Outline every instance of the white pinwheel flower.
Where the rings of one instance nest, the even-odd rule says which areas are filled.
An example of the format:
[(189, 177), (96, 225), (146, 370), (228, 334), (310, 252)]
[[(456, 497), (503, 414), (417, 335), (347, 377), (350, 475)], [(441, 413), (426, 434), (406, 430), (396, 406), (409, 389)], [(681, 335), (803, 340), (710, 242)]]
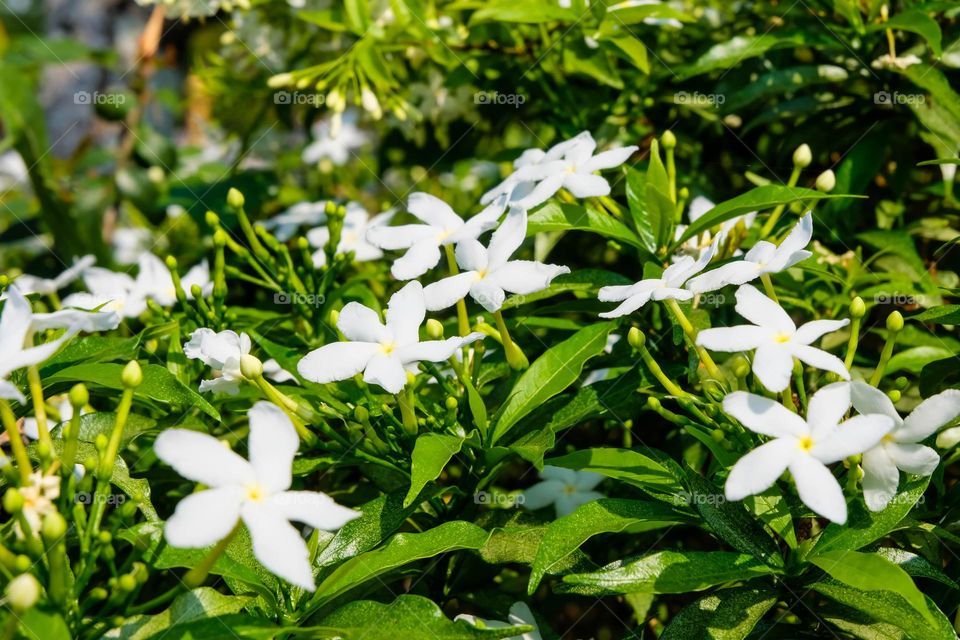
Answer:
[(14, 282), (23, 295), (28, 295), (34, 293), (45, 295), (54, 294), (80, 278), (84, 271), (95, 264), (96, 258), (92, 255), (87, 255), (80, 258), (75, 259), (72, 265), (53, 278), (43, 278), (29, 274), (23, 274), (17, 277)]
[[(686, 240), (678, 249), (673, 259), (678, 259), (683, 255), (690, 255), (698, 257), (716, 241), (723, 243), (729, 233), (735, 229), (739, 223), (743, 223), (744, 227), (749, 228), (756, 219), (757, 212), (750, 212), (721, 223), (715, 236), (709, 231), (705, 231)], [(687, 216), (691, 225), (716, 206), (713, 201), (704, 196), (697, 196), (689, 203)], [(689, 226), (680, 224), (675, 229), (675, 240), (679, 240)], [(737, 256), (743, 255), (742, 251), (738, 249), (732, 255)]]
[(111, 237), (111, 246), (116, 262), (122, 265), (129, 265), (136, 264), (143, 254), (147, 252), (154, 242), (150, 230), (137, 227), (119, 227), (114, 230)]
[(841, 525), (847, 521), (847, 508), (842, 489), (827, 465), (870, 450), (895, 426), (891, 417), (879, 414), (859, 415), (841, 422), (851, 405), (850, 383), (839, 382), (822, 387), (810, 399), (805, 420), (774, 400), (740, 390), (727, 395), (723, 402), (723, 410), (753, 432), (774, 438), (740, 458), (731, 470), (725, 485), (726, 499), (734, 501), (761, 493), (773, 485), (785, 470), (789, 469), (801, 499), (812, 511)]
[(281, 366), (277, 360), (271, 358), (262, 362), (263, 370), (263, 375), (277, 383), (290, 382), (296, 383), (296, 378), (288, 371)]
[(765, 274), (782, 272), (809, 257), (813, 254), (805, 249), (812, 237), (813, 224), (812, 213), (807, 212), (778, 246), (763, 240), (758, 242), (739, 260), (730, 262), (703, 274), (691, 280), (688, 286), (694, 293), (703, 293), (716, 290), (730, 284), (737, 285), (745, 284)]
[(469, 238), (458, 243), (456, 249), (456, 261), (464, 271), (431, 284), (424, 288), (427, 309), (434, 311), (449, 307), (469, 295), (488, 311), (495, 312), (502, 307), (507, 292), (525, 295), (546, 289), (556, 276), (570, 272), (569, 267), (524, 260), (510, 260), (511, 255), (519, 248), (526, 236), (527, 222), (526, 210), (514, 208), (493, 235), (487, 249), (477, 241)]
[(361, 514), (337, 504), (329, 496), (318, 492), (289, 490), (292, 483), (292, 463), (299, 446), (299, 439), (291, 420), (280, 408), (266, 401), (259, 401), (248, 411), (250, 432), (248, 442), (249, 462), (210, 435), (183, 429), (167, 429), (157, 438), (154, 447), (158, 458), (174, 468), (181, 476), (210, 487), (189, 495), (180, 501), (165, 526), (165, 539), (174, 547), (196, 548), (209, 546), (225, 538), (242, 521), (249, 531), (255, 557), (271, 572), (297, 586), (312, 591), (315, 587), (308, 549), (300, 533), (289, 521), (296, 521), (324, 531), (335, 531)]
[(207, 380), (202, 380), (199, 387), (200, 392), (211, 392), (233, 395), (237, 394), (243, 378), (240, 368), (240, 357), (249, 353), (251, 348), (251, 341), (247, 333), (237, 333), (230, 330), (215, 332), (208, 328), (199, 328), (192, 333), (189, 341), (184, 344), (184, 353), (188, 358), (200, 360), (214, 371), (215, 378)]
[(335, 120), (319, 120), (315, 122), (311, 130), (314, 140), (303, 149), (301, 157), (304, 163), (314, 165), (326, 159), (336, 166), (341, 166), (347, 162), (355, 149), (363, 147), (369, 140), (369, 135), (356, 125), (358, 119), (356, 111), (351, 109), (345, 112)]
[(905, 418), (901, 418), (889, 397), (877, 388), (860, 381), (851, 382), (851, 391), (853, 406), (860, 413), (881, 414), (890, 417), (895, 427), (874, 447), (863, 454), (862, 465), (864, 473), (863, 482), (864, 497), (869, 509), (873, 511), (882, 511), (896, 494), (899, 482), (899, 471), (927, 476), (933, 474), (940, 462), (940, 456), (935, 450), (920, 443), (960, 415), (960, 390), (948, 390), (924, 400)]
[(658, 301), (667, 299), (682, 300), (690, 300), (694, 294), (683, 286), (691, 277), (703, 270), (716, 254), (718, 244), (716, 241), (696, 259), (691, 256), (682, 256), (665, 269), (661, 277), (642, 280), (632, 285), (618, 285), (602, 287), (598, 293), (598, 300), (605, 302), (622, 302), (619, 306), (612, 311), (600, 313), (599, 316), (605, 318), (616, 318), (632, 313), (646, 304), (650, 300)]
[(318, 383), (325, 383), (347, 379), (361, 372), (366, 383), (378, 385), (390, 393), (396, 394), (406, 385), (408, 372), (415, 372), (420, 361), (441, 362), (450, 358), (461, 347), (484, 337), (483, 333), (475, 332), (463, 337), (420, 342), (419, 329), (424, 320), (426, 311), (422, 286), (416, 281), (409, 283), (391, 297), (386, 313), (386, 323), (381, 322), (378, 312), (357, 302), (351, 302), (344, 306), (339, 315), (337, 327), (349, 341), (327, 344), (309, 353), (297, 364), (298, 371), (303, 378)]
[(605, 478), (601, 475), (586, 471), (578, 471), (548, 465), (538, 474), (543, 481), (530, 487), (523, 492), (523, 506), (534, 511), (554, 504), (557, 518), (570, 514), (579, 506), (605, 497), (602, 493), (592, 490)]
[[(341, 236), (336, 249), (336, 254), (340, 255), (353, 252), (355, 262), (365, 262), (379, 259), (383, 257), (383, 250), (367, 241), (367, 235), (369, 230), (389, 224), (395, 214), (393, 210), (388, 211), (371, 217), (363, 206), (355, 202), (351, 202), (346, 205)], [(328, 226), (321, 226), (309, 230), (306, 236), (311, 246), (318, 249), (312, 256), (314, 266), (318, 268), (323, 267), (326, 263), (326, 256), (324, 248), (330, 238), (330, 232)]]
[(82, 329), (75, 325), (68, 326), (65, 332), (56, 339), (37, 346), (32, 346), (32, 337), (35, 330), (33, 308), (16, 286), (12, 284), (7, 291), (7, 295), (0, 318), (0, 353), (3, 357), (0, 361), (0, 398), (18, 400), (22, 405), (26, 399), (16, 386), (8, 380), (11, 373), (17, 369), (41, 363), (56, 353), (64, 343)]
[(634, 145), (611, 149), (595, 155), (596, 142), (588, 132), (583, 132), (576, 137), (552, 148), (541, 156), (535, 150), (526, 152), (520, 159), (520, 166), (497, 187), (485, 194), (484, 198), (494, 197), (499, 194), (510, 194), (510, 203), (526, 209), (531, 209), (543, 203), (564, 187), (574, 196), (580, 198), (609, 195), (610, 186), (607, 180), (594, 173), (600, 170), (614, 168), (624, 163), (638, 148)]
[(845, 380), (850, 380), (850, 374), (843, 362), (837, 357), (811, 345), (825, 334), (847, 327), (849, 320), (814, 320), (797, 327), (787, 313), (775, 302), (750, 285), (742, 285), (736, 292), (736, 312), (754, 324), (705, 329), (699, 332), (696, 343), (712, 351), (731, 352), (755, 351), (752, 364), (752, 371), (766, 388), (775, 392), (783, 391), (789, 384), (795, 358), (813, 367), (835, 373)]
[(507, 622), (485, 619), (469, 614), (458, 614), (453, 620), (463, 620), (480, 629), (497, 629), (508, 628), (519, 625), (532, 625), (535, 630), (518, 635), (508, 637), (504, 640), (543, 640), (538, 629), (534, 615), (527, 604), (523, 602), (516, 602), (510, 608)]
[(503, 198), (499, 199), (471, 218), (465, 221), (448, 205), (438, 198), (426, 193), (418, 192), (410, 195), (408, 202), (408, 211), (424, 223), (393, 226), (378, 226), (368, 230), (366, 241), (383, 250), (408, 250), (402, 257), (394, 261), (390, 272), (399, 280), (407, 280), (421, 276), (438, 263), (441, 257), (441, 247), (458, 243), (468, 239), (476, 239), (484, 232), (497, 226), (497, 222), (505, 207)]
[(279, 242), (286, 242), (296, 234), (302, 226), (314, 227), (325, 223), (327, 219), (326, 210), (327, 201), (318, 201), (316, 202), (301, 202), (292, 206), (285, 211), (269, 219), (257, 222), (256, 225), (270, 231)]

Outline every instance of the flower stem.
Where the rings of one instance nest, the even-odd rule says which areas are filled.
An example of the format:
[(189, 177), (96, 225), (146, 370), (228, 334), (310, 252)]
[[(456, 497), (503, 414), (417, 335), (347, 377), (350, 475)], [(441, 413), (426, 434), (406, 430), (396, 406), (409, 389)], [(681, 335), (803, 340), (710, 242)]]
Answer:
[[(470, 332), (470, 324), (467, 312), (465, 300), (463, 299), (457, 301), (456, 305), (458, 322), (458, 331), (461, 336), (467, 336)], [(444, 247), (449, 271), (452, 277), (459, 274), (459, 269), (456, 260), (454, 249), (452, 245), (445, 245)]]
[(770, 299), (779, 304), (779, 302), (769, 274), (764, 273), (760, 275), (760, 277), (762, 283), (766, 294)]
[(702, 364), (706, 367), (708, 373), (712, 378), (722, 381), (723, 377), (721, 372), (704, 347), (696, 345), (697, 332), (686, 316), (675, 299), (666, 299), (664, 302), (677, 321), (697, 352)]
[[(779, 219), (787, 205), (781, 204), (776, 207), (771, 214), (762, 228), (760, 234), (760, 239), (764, 239), (769, 236)], [(796, 186), (798, 180), (802, 171), (801, 167), (794, 165), (792, 172), (786, 186), (789, 188)]]
[(496, 310), (493, 315), (500, 334), (505, 353), (506, 359), (511, 368), (518, 370), (526, 369), (529, 365), (529, 361), (521, 350), (512, 340), (500, 310)]
[(184, 575), (183, 582), (188, 589), (193, 589), (203, 584), (214, 565), (219, 558), (225, 551), (240, 528), (239, 520), (234, 527), (222, 540), (217, 543), (200, 563), (191, 569)]
[(872, 386), (877, 387), (884, 374), (885, 369), (892, 355), (895, 344), (899, 333), (903, 326), (903, 320), (902, 316), (899, 312), (895, 311), (887, 318), (886, 326), (888, 333), (887, 338), (882, 351), (879, 363), (870, 380)]
[(0, 398), (0, 418), (2, 420), (11, 445), (22, 485), (28, 484), (32, 467), (18, 427), (16, 419), (8, 402), (4, 399)]
[(37, 426), (38, 436), (38, 442), (42, 445), (39, 449), (42, 459), (41, 463), (45, 466), (49, 463), (52, 452), (52, 443), (48, 427), (47, 417), (39, 371), (37, 365), (32, 365), (27, 368), (28, 382)]
[(304, 419), (312, 423), (316, 421), (316, 417), (313, 411), (297, 402), (277, 389), (261, 375), (251, 380), (269, 400), (281, 408), (287, 413), (301, 440), (308, 444), (316, 443), (316, 436), (305, 427)]
[(407, 387), (401, 390), (396, 396), (401, 412), (403, 428), (409, 437), (416, 437), (419, 430), (415, 410), (415, 399), (411, 388), (408, 384)]
[(629, 343), (640, 355), (642, 360), (652, 374), (672, 396), (681, 397), (687, 396), (686, 392), (684, 391), (665, 375), (657, 362), (646, 348), (645, 344), (646, 338), (644, 333), (637, 328), (633, 327), (629, 332), (628, 337)]

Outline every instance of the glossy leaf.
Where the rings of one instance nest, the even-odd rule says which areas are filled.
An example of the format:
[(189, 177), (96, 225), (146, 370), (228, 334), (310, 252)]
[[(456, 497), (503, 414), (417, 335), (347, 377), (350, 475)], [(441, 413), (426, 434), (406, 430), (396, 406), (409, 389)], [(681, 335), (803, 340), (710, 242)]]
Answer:
[(768, 589), (744, 587), (737, 587), (717, 591), (701, 598), (683, 608), (670, 622), (660, 636), (660, 640), (702, 640), (706, 638), (713, 640), (742, 640), (746, 638), (765, 614), (771, 609), (778, 599), (778, 592)]

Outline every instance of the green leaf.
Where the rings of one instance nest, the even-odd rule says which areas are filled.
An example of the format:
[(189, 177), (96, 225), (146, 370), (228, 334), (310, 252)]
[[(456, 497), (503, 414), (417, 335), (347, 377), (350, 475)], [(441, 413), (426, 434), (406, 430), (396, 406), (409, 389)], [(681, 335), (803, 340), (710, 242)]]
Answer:
[(921, 36), (926, 40), (935, 57), (940, 58), (942, 54), (942, 33), (938, 22), (918, 8), (901, 12), (891, 17), (886, 22), (869, 25), (866, 31), (873, 32), (891, 29), (907, 31)]
[(694, 62), (678, 70), (678, 78), (682, 80), (718, 69), (728, 70), (737, 66), (742, 62), (753, 57), (764, 55), (767, 51), (782, 48), (808, 45), (829, 48), (837, 47), (837, 42), (831, 42), (812, 32), (796, 32), (788, 35), (778, 31), (774, 33), (767, 32), (760, 35), (746, 36), (737, 36), (725, 42), (713, 46)]
[(633, 500), (605, 498), (581, 505), (573, 512), (556, 520), (548, 525), (538, 548), (528, 584), (528, 594), (532, 595), (545, 575), (590, 538), (603, 533), (638, 533), (680, 524), (689, 524), (694, 520), (669, 505)]
[(638, 559), (618, 561), (596, 572), (566, 575), (563, 579), (564, 583), (577, 586), (576, 592), (580, 594), (605, 595), (621, 594), (638, 592), (659, 594), (698, 591), (723, 583), (748, 580), (773, 573), (773, 569), (767, 565), (746, 554), (718, 551), (707, 552), (693, 551), (685, 552), (661, 551)]
[(615, 323), (598, 323), (583, 328), (570, 337), (547, 350), (521, 375), (499, 413), (491, 441), (495, 442), (512, 428), (522, 418), (548, 399), (563, 391), (578, 379), (586, 361), (602, 352), (606, 345), (607, 337)]
[(876, 550), (877, 554), (898, 565), (911, 576), (927, 578), (940, 582), (954, 589), (960, 589), (960, 586), (940, 569), (936, 567), (923, 557), (915, 553), (898, 548), (882, 547)]
[(554, 21), (574, 22), (578, 17), (569, 9), (565, 9), (554, 3), (546, 0), (529, 0), (519, 3), (512, 0), (497, 0), (487, 3), (470, 17), (470, 24), (486, 22), (506, 22), (536, 24)]
[[(113, 430), (117, 414), (113, 412), (96, 412), (87, 414), (83, 414), (80, 418), (79, 440), (83, 442), (94, 443), (98, 434), (103, 434), (109, 437)], [(139, 435), (153, 431), (157, 429), (157, 422), (150, 418), (136, 414), (129, 414), (125, 424), (121, 440), (121, 446), (125, 446)], [(56, 438), (61, 437), (63, 426), (63, 422), (51, 431), (51, 435)]]
[(914, 271), (914, 276), (918, 278), (926, 274), (926, 268), (916, 249), (913, 239), (903, 231), (897, 231), (876, 229), (857, 234), (856, 238), (883, 253), (892, 253), (904, 259)]
[[(169, 608), (158, 614), (141, 615), (126, 619), (121, 626), (106, 633), (101, 637), (112, 640), (145, 640), (156, 637), (170, 638), (183, 637), (185, 629), (177, 627), (187, 627), (193, 623), (200, 623), (206, 620), (241, 612), (253, 599), (248, 596), (226, 596), (209, 587), (200, 587), (177, 597)], [(222, 625), (218, 636), (194, 636), (208, 638), (212, 637), (223, 638), (230, 637), (230, 627)], [(215, 630), (217, 625), (210, 625)]]
[(847, 523), (843, 525), (832, 523), (825, 528), (808, 554), (807, 560), (828, 552), (859, 549), (887, 535), (897, 527), (923, 495), (930, 481), (930, 476), (907, 476), (907, 481), (901, 481), (901, 490), (883, 511), (876, 513), (870, 512), (861, 500), (857, 500), (848, 505), (849, 513)]
[(640, 40), (630, 35), (609, 38), (605, 40), (616, 46), (626, 59), (642, 72), (646, 74), (650, 74), (650, 66), (648, 58), (647, 49)]
[(682, 505), (686, 492), (683, 486), (665, 465), (636, 451), (626, 449), (606, 448), (596, 448), (576, 451), (567, 455), (547, 460), (546, 464), (570, 469), (594, 472), (629, 483), (656, 499), (674, 505)]
[(646, 197), (646, 173), (637, 170), (632, 167), (626, 167), (626, 196), (632, 221), (642, 245), (649, 253), (653, 254), (659, 249), (658, 236), (647, 212)]
[(24, 637), (46, 640), (71, 640), (72, 636), (66, 623), (59, 613), (42, 611), (38, 608), (33, 608), (23, 614), (19, 618), (20, 627), (28, 632)]
[[(432, 640), (488, 640), (516, 637), (533, 629), (528, 625), (508, 626), (495, 629), (476, 629), (464, 620), (454, 622), (447, 618), (433, 601), (418, 595), (401, 595), (391, 603), (387, 604), (366, 600), (352, 602), (338, 609), (320, 621), (321, 627), (303, 629), (315, 637), (335, 637), (344, 640), (387, 640), (428, 638)], [(320, 631), (334, 635), (319, 635)]]
[(915, 321), (928, 322), (939, 324), (960, 324), (960, 305), (942, 305), (927, 310), (908, 319)]
[(570, 273), (563, 274), (554, 279), (548, 287), (532, 294), (512, 295), (505, 300), (502, 309), (510, 309), (565, 293), (573, 292), (595, 298), (599, 289), (605, 286), (631, 284), (633, 281), (617, 273), (600, 269), (579, 269)]
[(453, 456), (460, 452), (466, 438), (457, 436), (435, 433), (424, 433), (417, 438), (411, 458), (411, 483), (410, 488), (404, 500), (403, 506), (408, 508), (416, 499), (425, 485), (439, 477), (444, 468)]
[(906, 631), (906, 635), (913, 640), (956, 640), (957, 636), (949, 621), (931, 599), (925, 598), (927, 615), (922, 615), (902, 597), (890, 591), (865, 591), (853, 588), (834, 580), (815, 583), (812, 589), (840, 603), (863, 612), (873, 619), (886, 622)]
[(374, 548), (399, 528), (407, 518), (418, 506), (410, 507), (403, 507), (403, 496), (398, 493), (392, 493), (377, 498), (358, 507), (362, 515), (344, 525), (318, 554), (314, 564), (320, 567), (332, 566)]
[[(141, 364), (143, 382), (135, 389), (134, 396), (177, 406), (186, 411), (195, 406), (216, 420), (220, 421), (220, 416), (216, 409), (198, 394), (184, 385), (163, 366), (152, 364)], [(87, 384), (94, 384), (117, 390), (123, 389), (120, 379), (121, 373), (125, 365), (109, 363), (74, 365), (58, 371), (46, 379), (46, 383), (82, 381)]]
[(688, 226), (674, 245), (678, 246), (691, 237), (733, 218), (751, 212), (758, 211), (802, 200), (811, 204), (825, 198), (851, 198), (859, 196), (836, 194), (828, 194), (805, 188), (770, 184), (757, 187), (736, 197), (718, 204)]
[(793, 92), (805, 87), (819, 84), (845, 82), (850, 74), (842, 67), (831, 65), (802, 65), (774, 70), (764, 74), (746, 86), (732, 86), (730, 91), (723, 92), (727, 99), (719, 107), (725, 113), (737, 113), (751, 103)]
[(370, 580), (415, 561), (428, 558), (451, 551), (466, 549), (478, 550), (488, 538), (488, 532), (466, 521), (450, 521), (421, 533), (400, 533), (393, 536), (383, 547), (355, 556), (339, 566), (318, 585), (314, 600), (322, 604)]
[(950, 357), (927, 364), (921, 371), (919, 387), (921, 396), (926, 398), (948, 388), (960, 387), (960, 368), (957, 355)]
[(598, 212), (578, 205), (568, 204), (558, 204), (549, 202), (529, 216), (527, 232), (528, 237), (542, 232), (557, 231), (589, 231), (642, 249), (643, 246), (639, 239), (630, 229), (608, 214)]
[(933, 346), (919, 346), (897, 352), (888, 362), (885, 374), (890, 375), (902, 371), (907, 371), (914, 374), (919, 373), (927, 365), (933, 362), (953, 357), (953, 352), (949, 349)]
[(631, 30), (624, 28), (630, 25), (641, 23), (648, 19), (659, 20), (675, 20), (683, 22), (695, 22), (693, 17), (665, 3), (639, 4), (625, 2), (609, 5), (600, 27), (600, 33), (608, 33)]
[(703, 597), (688, 605), (675, 616), (664, 630), (659, 640), (702, 640), (706, 638), (713, 640), (742, 640), (746, 638), (765, 614), (771, 609), (778, 599), (778, 594), (774, 591), (767, 589), (743, 587), (738, 587), (718, 591)]
[(139, 349), (140, 337), (136, 336), (128, 338), (105, 337), (97, 335), (91, 335), (78, 338), (71, 341), (53, 357), (44, 363), (41, 369), (41, 377), (45, 378), (65, 366), (77, 362), (92, 363), (117, 360), (128, 361), (136, 358)]
[(931, 622), (935, 622), (927, 608), (924, 596), (916, 586), (911, 578), (900, 566), (877, 554), (852, 551), (837, 550), (822, 553), (811, 559), (812, 563), (818, 566), (835, 579), (849, 586), (862, 591), (871, 591), (880, 590), (893, 592), (901, 597), (917, 611)]

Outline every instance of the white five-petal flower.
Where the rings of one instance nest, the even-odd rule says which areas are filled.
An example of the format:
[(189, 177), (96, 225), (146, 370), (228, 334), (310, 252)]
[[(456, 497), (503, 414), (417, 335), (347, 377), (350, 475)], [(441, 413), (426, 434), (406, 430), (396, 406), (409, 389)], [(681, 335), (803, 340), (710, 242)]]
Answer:
[(96, 258), (92, 255), (87, 255), (75, 260), (73, 264), (58, 275), (53, 278), (43, 278), (28, 274), (22, 274), (15, 279), (15, 284), (23, 295), (35, 293), (47, 295), (57, 292), (81, 277), (82, 273), (95, 264)]
[[(720, 224), (720, 228), (714, 237), (709, 230), (688, 238), (679, 248), (673, 259), (677, 259), (683, 255), (690, 255), (698, 257), (716, 241), (723, 243), (727, 235), (736, 228), (742, 222), (745, 228), (750, 228), (757, 216), (757, 212), (750, 212), (730, 219)], [(704, 196), (697, 196), (689, 203), (687, 216), (691, 224), (715, 207), (714, 203)], [(689, 225), (681, 225), (676, 226), (675, 233), (675, 240), (679, 240)], [(738, 256), (742, 255), (742, 251), (737, 249), (733, 255)]]
[(579, 471), (546, 465), (539, 475), (543, 481), (532, 486), (523, 492), (523, 505), (529, 510), (537, 510), (554, 504), (557, 517), (568, 515), (581, 505), (605, 497), (602, 493), (592, 490), (605, 478), (601, 475), (587, 471)]
[(507, 622), (484, 619), (468, 614), (458, 614), (453, 620), (464, 620), (475, 626), (482, 622), (482, 629), (498, 629), (507, 628), (519, 625), (532, 625), (535, 630), (516, 636), (510, 636), (504, 640), (543, 640), (532, 612), (527, 604), (523, 602), (516, 602), (510, 608)]
[(369, 135), (357, 125), (358, 118), (356, 112), (352, 109), (330, 120), (319, 120), (315, 122), (311, 130), (314, 140), (303, 149), (301, 158), (305, 164), (316, 164), (327, 158), (334, 166), (340, 166), (346, 163), (353, 154), (353, 150), (363, 147), (369, 140)]
[(797, 327), (787, 313), (775, 302), (761, 293), (751, 285), (742, 285), (736, 292), (737, 303), (735, 309), (740, 315), (754, 324), (701, 330), (697, 337), (697, 344), (713, 351), (736, 352), (755, 350), (752, 365), (752, 371), (767, 389), (778, 392), (788, 388), (794, 358), (814, 367), (835, 373), (845, 380), (850, 380), (850, 375), (844, 363), (837, 357), (810, 344), (824, 335), (845, 327), (850, 320), (815, 320)]
[(279, 407), (261, 400), (249, 410), (249, 462), (210, 435), (183, 429), (167, 429), (157, 438), (154, 447), (157, 456), (187, 479), (204, 484), (209, 488), (189, 495), (180, 501), (165, 527), (166, 540), (174, 547), (196, 548), (209, 546), (223, 539), (242, 521), (249, 531), (255, 556), (267, 569), (296, 586), (312, 591), (315, 587), (308, 549), (300, 533), (289, 521), (297, 521), (325, 531), (336, 530), (361, 514), (337, 504), (329, 496), (318, 492), (289, 490), (292, 483), (292, 463), (299, 446), (299, 438), (288, 416)]
[(851, 405), (850, 383), (839, 382), (822, 387), (810, 399), (805, 420), (775, 401), (755, 394), (739, 391), (727, 395), (723, 402), (724, 411), (753, 432), (774, 438), (740, 458), (731, 471), (725, 485), (726, 498), (733, 501), (764, 492), (789, 468), (801, 500), (815, 513), (841, 524), (847, 521), (847, 508), (842, 489), (827, 465), (870, 450), (895, 426), (891, 417), (879, 414), (859, 415), (841, 422)]
[(292, 238), (302, 226), (314, 227), (325, 223), (327, 219), (326, 212), (327, 201), (308, 202), (304, 201), (294, 205), (285, 211), (269, 219), (257, 222), (256, 224), (272, 232), (275, 238), (281, 242), (285, 242)]
[(184, 344), (184, 354), (191, 359), (198, 359), (211, 368), (216, 375), (213, 379), (201, 381), (199, 388), (201, 392), (210, 391), (232, 395), (237, 394), (243, 378), (240, 368), (240, 357), (249, 353), (251, 348), (251, 341), (247, 333), (237, 333), (230, 330), (215, 332), (208, 328), (199, 328), (192, 333), (189, 341)]
[(639, 148), (634, 145), (616, 148), (594, 155), (597, 144), (589, 132), (583, 132), (574, 138), (556, 145), (547, 151), (531, 150), (524, 152), (515, 164), (516, 170), (499, 185), (483, 196), (482, 203), (504, 194), (509, 194), (510, 203), (529, 210), (543, 203), (563, 187), (574, 196), (580, 198), (609, 195), (611, 186), (602, 176), (594, 175), (596, 171), (613, 168), (622, 164)]
[(501, 308), (507, 291), (523, 295), (530, 294), (545, 289), (555, 277), (570, 272), (568, 267), (525, 260), (510, 260), (511, 255), (520, 247), (526, 235), (527, 217), (524, 209), (513, 209), (492, 237), (487, 249), (477, 241), (469, 238), (458, 243), (456, 249), (456, 261), (464, 271), (431, 284), (424, 288), (427, 309), (434, 311), (449, 307), (469, 295), (488, 311), (493, 312)]
[(416, 281), (409, 283), (391, 297), (386, 313), (386, 323), (381, 322), (378, 312), (357, 302), (351, 302), (344, 306), (339, 315), (337, 327), (349, 341), (327, 344), (309, 353), (297, 364), (298, 371), (303, 378), (318, 383), (325, 383), (347, 379), (363, 371), (365, 382), (378, 385), (390, 393), (396, 394), (406, 385), (408, 371), (415, 372), (420, 361), (441, 362), (448, 359), (461, 347), (484, 337), (482, 333), (475, 332), (463, 337), (420, 342), (419, 329), (424, 320), (426, 311), (422, 286)]
[(418, 277), (437, 264), (441, 257), (441, 247), (458, 243), (468, 239), (476, 239), (484, 232), (497, 226), (497, 222), (504, 210), (504, 199), (499, 199), (471, 218), (465, 221), (445, 202), (427, 193), (418, 192), (411, 195), (408, 200), (408, 211), (424, 223), (393, 226), (377, 226), (368, 230), (366, 241), (384, 250), (407, 250), (405, 254), (393, 263), (391, 272), (398, 280), (407, 280)]
[(716, 253), (718, 243), (716, 241), (696, 259), (691, 256), (682, 256), (665, 269), (661, 277), (642, 280), (632, 285), (619, 285), (602, 287), (598, 293), (598, 299), (605, 302), (616, 301), (621, 303), (618, 307), (611, 311), (598, 314), (604, 318), (614, 318), (629, 314), (645, 305), (651, 299), (656, 301), (668, 299), (689, 300), (695, 295), (683, 286), (690, 278), (704, 269)]
[[(341, 236), (336, 249), (336, 254), (341, 255), (350, 252), (354, 252), (354, 261), (361, 262), (376, 260), (383, 257), (383, 250), (367, 241), (367, 234), (370, 229), (389, 224), (395, 214), (392, 210), (371, 217), (361, 204), (355, 202), (351, 202), (346, 205)], [(306, 235), (310, 245), (318, 249), (312, 256), (314, 266), (318, 268), (324, 266), (326, 262), (326, 256), (324, 248), (330, 238), (330, 232), (328, 226), (319, 226), (310, 230)]]
[(715, 269), (709, 271), (693, 279), (688, 283), (688, 287), (695, 293), (709, 292), (730, 284), (739, 285), (750, 282), (765, 274), (782, 272), (812, 255), (805, 248), (811, 240), (813, 227), (812, 214), (808, 212), (801, 219), (782, 242), (778, 245), (762, 240), (758, 242), (739, 260), (727, 263)]
[(941, 458), (935, 450), (920, 443), (960, 415), (960, 390), (948, 390), (924, 400), (905, 418), (901, 418), (889, 397), (877, 388), (860, 381), (851, 382), (851, 393), (854, 408), (861, 413), (873, 413), (885, 415), (893, 420), (894, 428), (873, 448), (863, 454), (862, 466), (864, 471), (863, 486), (865, 502), (872, 511), (879, 511), (884, 509), (897, 492), (900, 470), (919, 475), (931, 475), (939, 464)]

